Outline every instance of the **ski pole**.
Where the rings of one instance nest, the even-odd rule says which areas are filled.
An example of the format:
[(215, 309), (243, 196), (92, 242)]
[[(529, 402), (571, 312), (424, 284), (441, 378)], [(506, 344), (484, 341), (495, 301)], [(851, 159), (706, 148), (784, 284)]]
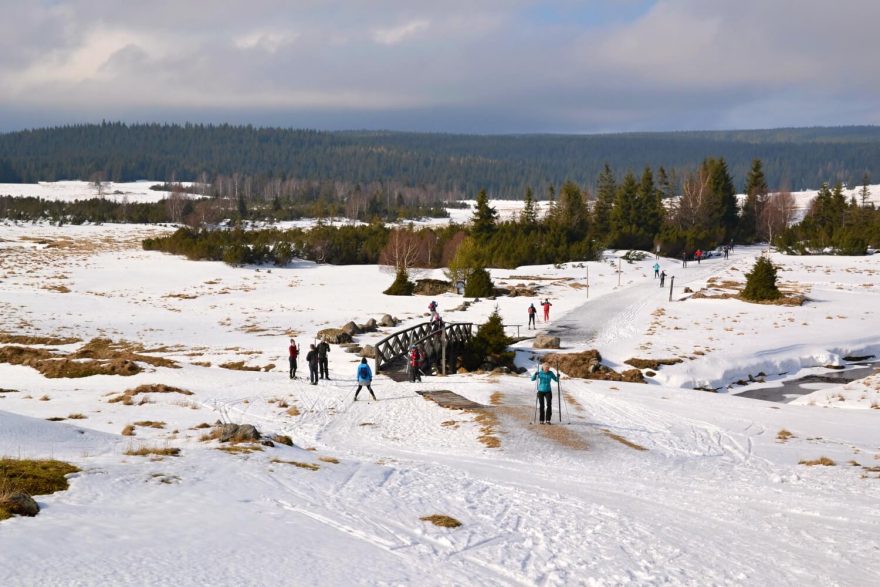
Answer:
[(561, 379), (558, 360), (557, 361), (557, 380), (558, 402), (558, 412), (559, 410), (558, 420), (561, 424), (562, 420), (562, 399), (560, 379)]

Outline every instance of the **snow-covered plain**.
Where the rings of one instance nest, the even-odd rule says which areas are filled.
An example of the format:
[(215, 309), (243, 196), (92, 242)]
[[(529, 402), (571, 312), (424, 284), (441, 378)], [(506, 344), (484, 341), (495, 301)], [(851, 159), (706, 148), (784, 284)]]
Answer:
[[(481, 322), (497, 307), (507, 325), (525, 324), (527, 303), (550, 297), (552, 321), (539, 329), (560, 331), (567, 349), (597, 348), (614, 368), (629, 358), (682, 358), (685, 362), (660, 368), (646, 385), (562, 378), (567, 426), (533, 426), (534, 384), (525, 376), (470, 374), (426, 378), (422, 384), (396, 383), (380, 375), (373, 385), (380, 400), (351, 402), (357, 359), (336, 346), (330, 353), (331, 380), (311, 385), (287, 377), (286, 348), (289, 335), (307, 346), (319, 329), (393, 313), (407, 326), (424, 320), (429, 297), (391, 298), (380, 293), (394, 277), (375, 266), (337, 267), (298, 261), (285, 268), (236, 268), (140, 250), (139, 239), (171, 229), (142, 226), (52, 226), (2, 224), (0, 228), (0, 333), (130, 340), (177, 362), (180, 368), (148, 367), (138, 375), (49, 380), (30, 367), (0, 363), (0, 455), (67, 459), (80, 467), (67, 492), (37, 498), (44, 510), (34, 519), (15, 518), (0, 523), (0, 585), (132, 584), (635, 585), (876, 585), (880, 580), (880, 411), (860, 399), (861, 410), (826, 409), (821, 402), (773, 403), (736, 397), (736, 380), (762, 372), (771, 380), (858, 354), (880, 354), (880, 255), (858, 258), (773, 256), (785, 285), (809, 297), (802, 307), (756, 305), (723, 298), (694, 298), (682, 288), (714, 295), (725, 281), (741, 281), (761, 248), (736, 248), (730, 260), (714, 259), (684, 269), (671, 258), (659, 261), (675, 282), (672, 302), (652, 277), (653, 258), (630, 264), (611, 254), (602, 262), (491, 271), (497, 283), (531, 285), (538, 296), (484, 300), (456, 313), (461, 298), (450, 294), (435, 297), (446, 321)], [(195, 426), (220, 420), (257, 425), (264, 433), (289, 434), (295, 444), (239, 454), (224, 453)], [(415, 391), (445, 388), (489, 407), (489, 416), (441, 408)], [(149, 382), (181, 387), (193, 395), (148, 393), (146, 403), (109, 402), (113, 395)], [(154, 460), (122, 453), (140, 445), (181, 448), (181, 456)], [(438, 528), (419, 519), (432, 514), (451, 515), (463, 523), (456, 529)], [(133, 438), (119, 434), (136, 421), (164, 422), (164, 429), (137, 426)], [(220, 368), (228, 360), (266, 368), (251, 372)], [(806, 466), (799, 461), (830, 457), (837, 466)], [(522, 342), (518, 361), (530, 364), (534, 353)], [(488, 434), (501, 444), (492, 449), (479, 440)], [(372, 343), (392, 329), (357, 339)], [(278, 460), (317, 465), (314, 471)], [(86, 416), (52, 423), (46, 417)], [(51, 348), (75, 350), (80, 343)]]
[[(152, 190), (151, 188), (162, 183), (157, 181), (115, 182), (102, 182), (100, 192), (96, 183), (77, 180), (52, 182), (41, 182), (36, 184), (6, 183), (0, 183), (0, 196), (27, 197), (37, 197), (47, 200), (72, 202), (78, 200), (86, 200), (101, 197), (108, 200), (117, 201), (127, 201), (131, 203), (154, 203), (168, 197), (171, 192), (159, 190)], [(186, 187), (191, 183), (181, 183)]]

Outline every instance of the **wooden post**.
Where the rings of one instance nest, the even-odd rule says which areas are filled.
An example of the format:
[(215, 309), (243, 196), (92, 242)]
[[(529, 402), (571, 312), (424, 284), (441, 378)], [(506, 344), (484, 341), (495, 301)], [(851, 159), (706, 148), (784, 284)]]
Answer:
[(446, 352), (447, 342), (446, 333), (446, 329), (445, 324), (441, 332), (441, 353), (442, 371), (442, 375), (445, 376), (447, 375)]
[(672, 301), (673, 288), (674, 280), (674, 276), (670, 276), (670, 280), (669, 297), (669, 301)]

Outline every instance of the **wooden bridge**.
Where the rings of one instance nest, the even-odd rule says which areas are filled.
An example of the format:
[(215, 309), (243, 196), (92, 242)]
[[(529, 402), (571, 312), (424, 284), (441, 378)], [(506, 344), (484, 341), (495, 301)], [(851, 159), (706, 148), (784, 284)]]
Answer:
[(375, 373), (383, 369), (390, 369), (397, 359), (408, 356), (410, 348), (414, 345), (421, 346), (426, 355), (424, 359), (427, 364), (437, 365), (445, 375), (447, 365), (454, 366), (459, 352), (465, 343), (473, 337), (473, 323), (444, 323), (442, 330), (433, 322), (426, 322), (394, 333), (378, 342), (375, 346)]

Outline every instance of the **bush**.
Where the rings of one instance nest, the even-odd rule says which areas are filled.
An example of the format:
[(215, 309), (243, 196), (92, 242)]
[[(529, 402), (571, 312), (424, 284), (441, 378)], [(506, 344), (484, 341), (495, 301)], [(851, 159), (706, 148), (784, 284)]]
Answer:
[(487, 297), (493, 295), (494, 286), (492, 282), (488, 270), (481, 268), (477, 268), (471, 272), (466, 282), (464, 294), (465, 297)]
[(476, 334), (465, 347), (463, 354), (463, 360), (465, 368), (472, 370), (480, 367), (483, 363), (488, 362), (498, 366), (513, 366), (514, 352), (507, 352), (507, 348), (511, 344), (511, 340), (505, 333), (500, 315), (495, 310), (487, 321), (479, 327)]
[(410, 281), (407, 271), (401, 268), (397, 271), (395, 279), (391, 286), (382, 293), (387, 295), (404, 296), (412, 296), (416, 286)]
[(776, 285), (777, 279), (777, 269), (768, 258), (762, 256), (757, 259), (751, 272), (745, 275), (747, 278), (746, 285), (741, 294), (743, 298), (752, 301), (762, 301), (779, 299), (782, 295)]

